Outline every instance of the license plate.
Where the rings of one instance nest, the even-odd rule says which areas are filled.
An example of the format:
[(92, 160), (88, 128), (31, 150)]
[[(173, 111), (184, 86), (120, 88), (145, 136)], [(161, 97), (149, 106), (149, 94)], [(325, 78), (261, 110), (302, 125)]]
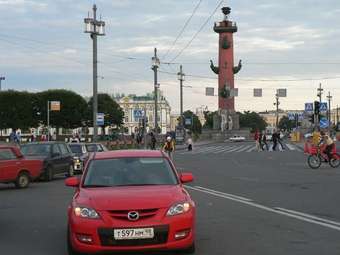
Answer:
[(114, 229), (114, 239), (119, 240), (138, 239), (152, 239), (154, 236), (154, 229), (152, 228), (137, 228), (135, 229)]

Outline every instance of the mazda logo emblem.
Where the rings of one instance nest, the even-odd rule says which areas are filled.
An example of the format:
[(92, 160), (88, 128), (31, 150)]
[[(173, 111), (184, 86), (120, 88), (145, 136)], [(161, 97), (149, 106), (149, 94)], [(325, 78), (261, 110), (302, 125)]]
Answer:
[(127, 216), (129, 220), (134, 221), (138, 220), (139, 218), (139, 213), (136, 211), (132, 211), (128, 213)]

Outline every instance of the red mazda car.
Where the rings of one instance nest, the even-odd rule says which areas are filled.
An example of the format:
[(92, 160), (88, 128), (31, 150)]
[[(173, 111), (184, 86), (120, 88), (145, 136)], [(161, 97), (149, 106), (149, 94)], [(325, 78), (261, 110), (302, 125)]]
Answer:
[(189, 253), (193, 253), (195, 249), (195, 204), (182, 184), (193, 181), (193, 174), (187, 173), (178, 174), (169, 158), (161, 151), (130, 151), (115, 151), (96, 153), (90, 159), (81, 178), (73, 177), (69, 178), (65, 181), (67, 186), (77, 187), (71, 204), (68, 209), (68, 248), (69, 254), (75, 254), (120, 251), (165, 250), (182, 250)]

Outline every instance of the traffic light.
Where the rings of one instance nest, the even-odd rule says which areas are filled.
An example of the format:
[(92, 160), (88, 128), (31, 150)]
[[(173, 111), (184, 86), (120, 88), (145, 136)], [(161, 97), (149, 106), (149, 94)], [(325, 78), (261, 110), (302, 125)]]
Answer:
[(317, 116), (320, 112), (320, 102), (319, 101), (315, 101), (314, 104), (314, 112)]
[(310, 115), (312, 116), (309, 116), (309, 120), (313, 125), (314, 123), (314, 115)]

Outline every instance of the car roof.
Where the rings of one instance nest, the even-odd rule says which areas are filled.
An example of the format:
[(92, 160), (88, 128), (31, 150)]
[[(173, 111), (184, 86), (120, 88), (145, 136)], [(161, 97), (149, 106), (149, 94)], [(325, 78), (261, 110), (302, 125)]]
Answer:
[(52, 141), (47, 141), (43, 142), (35, 142), (24, 144), (22, 144), (22, 146), (29, 145), (43, 145), (48, 144), (46, 145), (51, 144), (57, 144), (64, 143), (66, 142)]
[(164, 155), (161, 151), (155, 150), (115, 150), (117, 151), (113, 151), (99, 152), (95, 153), (94, 158), (95, 159), (108, 159), (113, 158), (132, 157), (164, 157)]

